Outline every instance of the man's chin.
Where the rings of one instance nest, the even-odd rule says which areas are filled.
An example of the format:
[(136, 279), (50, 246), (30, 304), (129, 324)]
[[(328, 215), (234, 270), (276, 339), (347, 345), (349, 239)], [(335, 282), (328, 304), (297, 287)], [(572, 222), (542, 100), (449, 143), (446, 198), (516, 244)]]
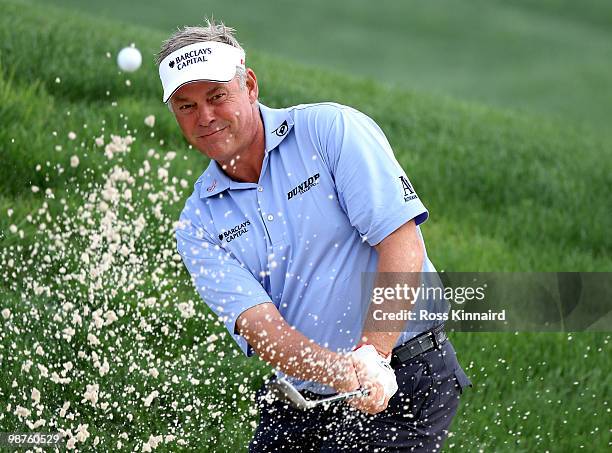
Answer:
[(199, 147), (200, 152), (209, 158), (213, 160), (219, 161), (223, 159), (222, 158), (226, 153), (221, 148), (217, 147), (207, 147), (205, 148)]
[(204, 138), (196, 137), (189, 141), (191, 145), (198, 150), (203, 154), (207, 155), (212, 154), (216, 154), (221, 151), (222, 147), (223, 146), (219, 146), (219, 143), (211, 143), (211, 141)]

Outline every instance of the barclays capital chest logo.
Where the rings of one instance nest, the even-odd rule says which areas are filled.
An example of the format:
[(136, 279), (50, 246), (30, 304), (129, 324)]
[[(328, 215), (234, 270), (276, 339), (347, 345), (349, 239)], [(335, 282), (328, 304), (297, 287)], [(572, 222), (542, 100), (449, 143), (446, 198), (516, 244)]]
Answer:
[(219, 240), (221, 241), (225, 240), (228, 243), (248, 232), (248, 228), (251, 224), (249, 220), (246, 221), (234, 226), (230, 230), (222, 232), (218, 236)]

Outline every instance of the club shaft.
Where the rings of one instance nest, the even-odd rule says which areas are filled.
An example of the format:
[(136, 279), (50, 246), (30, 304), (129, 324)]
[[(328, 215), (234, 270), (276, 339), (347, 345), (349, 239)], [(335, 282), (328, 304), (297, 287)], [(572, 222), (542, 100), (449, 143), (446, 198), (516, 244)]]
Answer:
[(330, 402), (342, 401), (354, 397), (367, 395), (370, 391), (366, 389), (360, 389), (354, 391), (343, 393), (326, 398), (320, 400), (314, 401), (317, 404), (332, 403)]

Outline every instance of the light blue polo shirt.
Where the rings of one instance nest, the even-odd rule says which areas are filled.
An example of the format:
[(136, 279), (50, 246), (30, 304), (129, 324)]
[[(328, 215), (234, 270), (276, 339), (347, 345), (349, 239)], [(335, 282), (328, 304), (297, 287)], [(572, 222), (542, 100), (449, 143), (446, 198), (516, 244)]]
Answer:
[[(238, 182), (230, 179), (213, 160), (195, 184), (193, 193), (187, 200), (176, 231), (177, 248), (201, 297), (222, 320), (241, 349), (249, 356), (254, 353), (243, 337), (234, 332), (236, 320), (242, 312), (258, 304), (272, 301), (288, 323), (319, 344), (337, 352), (349, 352), (360, 339), (363, 319), (368, 303), (364, 303), (361, 278), (363, 272), (375, 272), (379, 256), (373, 246), (412, 218), (418, 226), (428, 218), (428, 212), (415, 192), (414, 187), (397, 161), (383, 132), (371, 118), (353, 108), (334, 103), (307, 104), (281, 109), (271, 109), (259, 103), (265, 131), (265, 155), (258, 183)], [(433, 325), (432, 323), (407, 324), (412, 330), (400, 334), (398, 345)], [(292, 379), (298, 388), (327, 393), (330, 389), (314, 383)], [(436, 272), (426, 254), (422, 271)]]

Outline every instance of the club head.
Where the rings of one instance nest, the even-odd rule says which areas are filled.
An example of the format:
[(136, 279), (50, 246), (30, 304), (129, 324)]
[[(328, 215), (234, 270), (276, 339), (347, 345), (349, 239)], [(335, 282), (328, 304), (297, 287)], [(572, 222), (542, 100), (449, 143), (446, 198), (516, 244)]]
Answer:
[(284, 401), (288, 403), (293, 407), (300, 409), (309, 409), (315, 406), (313, 401), (306, 400), (293, 385), (283, 378), (278, 378), (269, 385), (270, 390), (278, 400)]

